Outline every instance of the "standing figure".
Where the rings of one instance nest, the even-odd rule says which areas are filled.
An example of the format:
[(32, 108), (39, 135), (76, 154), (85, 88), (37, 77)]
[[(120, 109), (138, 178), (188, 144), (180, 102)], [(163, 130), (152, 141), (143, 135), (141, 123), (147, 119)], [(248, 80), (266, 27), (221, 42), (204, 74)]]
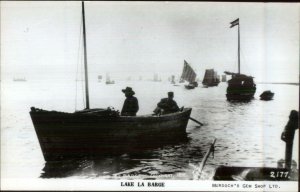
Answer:
[(139, 107), (137, 98), (133, 96), (135, 93), (132, 89), (131, 87), (126, 87), (126, 89), (122, 89), (122, 92), (125, 93), (126, 99), (125, 99), (121, 113), (122, 116), (136, 116), (137, 111), (138, 113)]
[(290, 111), (289, 120), (283, 132), (282, 131), (281, 139), (286, 142), (285, 161), (285, 168), (290, 169), (291, 169), (293, 143), (295, 132), (299, 127), (298, 120), (298, 112), (294, 110)]
[(157, 105), (157, 107), (154, 111), (155, 114), (165, 114), (174, 113), (179, 111), (179, 108), (176, 102), (176, 101), (173, 100), (174, 96), (174, 93), (172, 92), (168, 92), (168, 98), (164, 98), (162, 99), (161, 100)]

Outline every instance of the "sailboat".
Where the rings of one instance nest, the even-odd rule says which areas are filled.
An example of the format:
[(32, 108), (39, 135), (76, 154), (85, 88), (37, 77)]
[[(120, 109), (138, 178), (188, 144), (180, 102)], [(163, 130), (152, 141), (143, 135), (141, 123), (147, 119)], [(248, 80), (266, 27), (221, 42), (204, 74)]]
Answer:
[(115, 81), (110, 79), (110, 76), (107, 72), (106, 77), (106, 84), (114, 84), (115, 82)]
[(150, 148), (157, 145), (161, 146), (167, 143), (182, 141), (183, 138), (186, 138), (186, 129), (192, 108), (183, 108), (178, 112), (159, 116), (155, 115), (131, 116), (120, 116), (119, 112), (111, 108), (103, 109), (99, 108), (91, 109), (89, 103), (88, 70), (86, 42), (85, 15), (84, 2), (82, 2), (82, 16), (84, 52), (85, 88), (86, 108), (82, 110), (73, 112), (73, 113), (45, 110), (33, 107), (31, 107), (30, 115), (37, 135), (44, 159), (48, 161), (77, 158), (98, 158), (107, 155), (119, 154), (125, 152), (136, 152)]
[(156, 82), (161, 82), (162, 81), (160, 76), (156, 73), (155, 73), (153, 77), (153, 81)]
[(170, 80), (171, 84), (175, 84), (175, 75), (171, 75)]
[(189, 82), (189, 84), (184, 86), (186, 87), (185, 88), (189, 89), (193, 89), (198, 86), (198, 84), (195, 80), (197, 75), (190, 65), (188, 64), (186, 60), (184, 60), (184, 66), (182, 74), (180, 80), (181, 82), (185, 80)]
[(13, 81), (18, 82), (24, 82), (28, 81), (24, 78), (26, 77), (22, 78), (14, 78)]
[(218, 76), (216, 71), (213, 70), (215, 69), (206, 69), (203, 81), (202, 82), (203, 85), (209, 87), (214, 86), (218, 86), (218, 85), (220, 82), (220, 80)]
[(226, 75), (222, 75), (222, 82), (226, 82)]
[(232, 77), (228, 82), (227, 92), (226, 96), (229, 101), (235, 100), (240, 101), (247, 101), (252, 100), (256, 91), (256, 85), (253, 80), (254, 77), (243, 74), (240, 73), (240, 29), (239, 18), (237, 19), (230, 23), (231, 24), (230, 28), (235, 27), (233, 26), (238, 26), (238, 73), (229, 72), (225, 71), (224, 73), (227, 75), (231, 75)]
[(98, 82), (101, 82), (102, 80), (102, 75), (98, 75)]

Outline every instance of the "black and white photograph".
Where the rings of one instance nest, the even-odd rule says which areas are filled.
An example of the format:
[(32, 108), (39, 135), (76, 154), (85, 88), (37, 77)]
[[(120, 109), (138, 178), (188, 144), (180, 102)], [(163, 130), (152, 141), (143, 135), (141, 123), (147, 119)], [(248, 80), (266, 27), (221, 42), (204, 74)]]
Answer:
[(1, 190), (94, 190), (187, 191), (298, 191), (299, 169), (299, 65), (300, 3), (200, 2), (171, 2), (167, 1), (151, 2), (133, 1), (129, 2), (87, 1), (1, 1), (0, 5), (1, 13), (1, 125)]

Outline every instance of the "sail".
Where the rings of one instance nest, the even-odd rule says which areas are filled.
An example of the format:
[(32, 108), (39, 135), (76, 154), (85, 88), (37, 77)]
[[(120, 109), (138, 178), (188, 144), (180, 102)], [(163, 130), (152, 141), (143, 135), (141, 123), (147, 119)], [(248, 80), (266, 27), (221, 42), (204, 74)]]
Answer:
[(195, 82), (196, 76), (196, 74), (190, 65), (184, 60), (184, 66), (183, 71), (181, 77), (182, 80), (185, 80), (191, 83), (191, 82)]
[(217, 72), (214, 71), (214, 69), (207, 69), (205, 72), (204, 78), (202, 82), (204, 84), (208, 84), (216, 82), (220, 81), (219, 80), (217, 73)]

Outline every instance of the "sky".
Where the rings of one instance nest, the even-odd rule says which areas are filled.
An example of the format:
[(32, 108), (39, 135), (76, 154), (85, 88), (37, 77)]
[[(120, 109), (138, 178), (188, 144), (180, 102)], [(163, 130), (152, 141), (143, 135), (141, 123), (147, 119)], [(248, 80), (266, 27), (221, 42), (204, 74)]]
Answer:
[[(86, 22), (87, 54), (89, 78), (95, 78), (99, 75), (109, 73), (115, 78), (119, 77), (136, 76), (153, 77), (153, 73), (158, 73), (162, 79), (166, 79), (172, 74), (180, 76), (183, 66), (184, 60), (191, 64), (200, 79), (204, 76), (205, 69), (215, 69), (220, 75), (225, 71), (237, 72), (237, 63), (238, 27), (230, 28), (230, 23), (238, 17), (240, 21), (241, 65), (241, 73), (254, 76), (256, 82), (299, 82), (299, 32), (300, 4), (294, 3), (227, 3), (197, 2), (85, 2)], [(0, 3), (1, 9), (1, 80), (24, 77), (28, 79), (75, 79), (77, 74), (82, 71), (82, 27), (81, 2), (55, 2), (5, 1)]]

